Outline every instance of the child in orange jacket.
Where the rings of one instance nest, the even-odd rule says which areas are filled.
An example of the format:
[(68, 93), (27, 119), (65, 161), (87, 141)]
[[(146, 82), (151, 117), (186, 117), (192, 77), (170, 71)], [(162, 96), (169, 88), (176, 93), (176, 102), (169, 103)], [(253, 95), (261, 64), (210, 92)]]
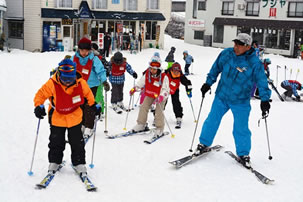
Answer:
[(35, 110), (34, 112), (37, 118), (42, 119), (46, 114), (45, 109), (43, 105), (46, 99), (49, 99), (50, 103), (48, 110), (48, 115), (50, 126), (49, 149), (48, 158), (50, 163), (49, 168), (49, 172), (56, 172), (63, 159), (63, 152), (65, 148), (65, 132), (67, 129), (68, 135), (68, 139), (71, 146), (71, 157), (72, 163), (76, 170), (82, 175), (87, 174), (87, 171), (85, 165), (85, 154), (84, 141), (81, 129), (82, 123), (81, 125), (83, 113), (80, 107), (84, 102), (84, 99), (87, 99), (88, 105), (95, 111), (96, 115), (100, 115), (101, 109), (100, 105), (96, 104), (94, 97), (86, 81), (81, 78), (81, 74), (76, 71), (76, 65), (71, 59), (65, 59), (60, 62), (57, 72), (39, 89), (35, 96), (34, 101)]

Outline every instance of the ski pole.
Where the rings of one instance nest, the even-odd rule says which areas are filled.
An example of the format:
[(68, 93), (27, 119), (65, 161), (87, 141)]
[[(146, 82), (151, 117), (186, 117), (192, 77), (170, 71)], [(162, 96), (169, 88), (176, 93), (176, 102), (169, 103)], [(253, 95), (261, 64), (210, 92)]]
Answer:
[(126, 117), (125, 124), (123, 130), (126, 130), (126, 126), (128, 118), (128, 117), (130, 110), (131, 103), (133, 95), (131, 95), (128, 108)]
[(300, 71), (300, 69), (297, 69), (296, 79), (294, 80), (297, 80), (298, 75)]
[(175, 133), (174, 135), (167, 120), (165, 116), (164, 112), (160, 103), (156, 103), (158, 104), (160, 109), (162, 113), (166, 123), (168, 127), (171, 134), (171, 137), (174, 138), (175, 137)]
[(105, 123), (104, 121), (105, 125), (105, 128), (104, 133), (108, 134), (106, 133), (108, 133), (107, 126), (107, 115), (108, 117), (107, 108), (107, 93), (105, 90)]
[(189, 150), (191, 152), (193, 152), (192, 148), (193, 146), (194, 141), (197, 128), (199, 120), (202, 107), (204, 99), (204, 96), (202, 96), (202, 100), (200, 105), (199, 114), (198, 112), (198, 117), (195, 128), (192, 141), (191, 146)]
[(267, 123), (267, 119), (266, 118), (268, 117), (268, 113), (264, 115), (261, 116), (263, 117), (258, 120), (258, 127), (260, 124), (260, 120), (263, 119), (265, 120), (266, 133), (267, 137), (267, 143), (268, 147), (269, 155), (268, 159), (271, 160), (272, 160), (273, 157), (271, 155), (270, 146), (269, 139), (268, 130)]
[(94, 127), (94, 132), (93, 136), (94, 134), (93, 141), (92, 151), (91, 164), (89, 166), (90, 168), (94, 168), (93, 160), (94, 154), (95, 139), (96, 137), (96, 128), (98, 120), (98, 116), (95, 116)]
[(193, 74), (193, 69), (194, 63), (192, 63), (191, 68), (191, 74)]
[(140, 97), (141, 94), (140, 93), (137, 99), (136, 104), (133, 106), (137, 107), (138, 105), (138, 104)]
[[(134, 97), (133, 95), (132, 104), (132, 110), (134, 110), (134, 103), (135, 105), (134, 101)], [(135, 77), (134, 79), (133, 86), (135, 86)], [(129, 108), (130, 110), (130, 107)]]
[(278, 76), (279, 68), (282, 68), (278, 65), (277, 66), (276, 80), (276, 86), (278, 86)]
[(287, 66), (285, 64), (285, 79), (283, 80), (286, 80), (286, 76)]
[(197, 122), (194, 112), (193, 105), (190, 97), (189, 99), (191, 106), (191, 107), (193, 114), (195, 124)]
[(28, 172), (28, 175), (31, 176), (33, 175), (33, 171), (32, 170), (34, 159), (36, 147), (38, 138), (40, 123), (41, 118), (40, 120), (39, 118), (38, 123), (36, 134), (36, 136), (35, 140), (33, 153), (32, 158), (30, 169)]
[(290, 74), (289, 79), (290, 81), (292, 74), (292, 67), (290, 70)]

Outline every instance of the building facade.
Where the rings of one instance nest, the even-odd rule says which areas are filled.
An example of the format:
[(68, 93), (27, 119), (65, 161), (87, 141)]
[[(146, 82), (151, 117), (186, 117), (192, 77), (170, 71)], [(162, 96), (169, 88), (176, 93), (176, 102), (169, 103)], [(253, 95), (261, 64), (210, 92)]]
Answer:
[[(164, 30), (170, 18), (171, 0), (91, 0), (21, 0), (23, 8), (23, 49), (30, 51), (53, 51), (58, 49), (58, 44), (62, 44), (66, 52), (72, 50), (79, 40), (85, 36), (89, 38), (100, 45), (102, 45), (101, 40), (102, 36), (108, 32), (112, 37), (113, 44), (113, 49), (117, 48), (121, 49), (125, 38), (132, 35), (141, 40), (143, 47), (156, 47), (163, 48), (164, 44)], [(11, 19), (15, 16), (7, 16)], [(17, 0), (9, 0), (12, 1), (19, 1)], [(8, 5), (8, 10), (11, 8)]]
[(185, 41), (194, 44), (224, 48), (234, 46), (232, 41), (239, 32), (249, 33), (259, 45), (264, 46), (267, 53), (279, 54), (294, 57), (298, 56), (297, 55), (299, 45), (303, 43), (303, 0), (214, 0), (187, 0), (186, 5), (185, 34)]
[(5, 0), (0, 0), (0, 37), (3, 32), (4, 22), (3, 20), (4, 18), (4, 13), (5, 13), (7, 9), (6, 2)]

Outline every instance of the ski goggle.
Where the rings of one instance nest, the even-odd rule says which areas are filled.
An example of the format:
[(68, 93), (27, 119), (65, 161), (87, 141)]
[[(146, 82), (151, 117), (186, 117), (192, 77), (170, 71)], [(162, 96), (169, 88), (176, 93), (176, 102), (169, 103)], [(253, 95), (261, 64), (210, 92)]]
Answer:
[(160, 66), (161, 68), (161, 64), (158, 62), (151, 62), (150, 64), (150, 68), (155, 69), (159, 69)]
[(179, 72), (181, 72), (181, 70), (179, 66), (173, 66), (172, 69), (172, 71)]

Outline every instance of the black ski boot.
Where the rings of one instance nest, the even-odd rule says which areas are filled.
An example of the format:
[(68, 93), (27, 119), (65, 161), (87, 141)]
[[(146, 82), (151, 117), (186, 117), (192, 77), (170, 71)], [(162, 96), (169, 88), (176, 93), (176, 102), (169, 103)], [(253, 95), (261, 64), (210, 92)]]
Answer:
[(239, 156), (240, 163), (246, 168), (249, 169), (251, 168), (250, 157), (247, 155), (243, 155), (245, 156)]
[(208, 147), (203, 144), (200, 143), (200, 145), (199, 143), (193, 155), (196, 156), (198, 156), (202, 154)]

